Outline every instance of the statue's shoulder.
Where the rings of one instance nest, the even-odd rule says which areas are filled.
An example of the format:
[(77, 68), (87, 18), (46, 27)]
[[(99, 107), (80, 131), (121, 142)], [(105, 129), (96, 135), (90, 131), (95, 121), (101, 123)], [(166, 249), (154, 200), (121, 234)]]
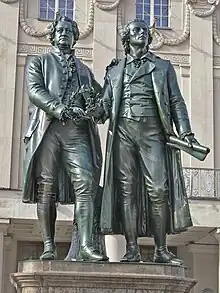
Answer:
[(49, 57), (53, 56), (52, 55), (52, 53), (50, 52), (45, 52), (45, 53), (37, 55), (31, 58), (30, 61), (43, 61)]
[(48, 59), (50, 59), (52, 55), (51, 52), (45, 52), (45, 53), (34, 56), (28, 60), (27, 66), (27, 70), (33, 70), (35, 67), (37, 71), (37, 69), (42, 67), (46, 62), (47, 64)]
[(112, 59), (110, 63), (108, 63), (110, 64), (106, 66), (106, 72), (109, 72), (110, 71), (118, 65), (122, 59), (115, 58), (113, 59)]
[(153, 54), (155, 59), (155, 61), (158, 67), (167, 68), (170, 66), (170, 60), (164, 59), (162, 58), (157, 55)]
[(27, 65), (27, 69), (29, 70), (30, 68), (39, 67), (41, 64), (41, 59), (42, 61), (41, 55), (35, 55), (37, 56), (33, 56), (28, 60)]

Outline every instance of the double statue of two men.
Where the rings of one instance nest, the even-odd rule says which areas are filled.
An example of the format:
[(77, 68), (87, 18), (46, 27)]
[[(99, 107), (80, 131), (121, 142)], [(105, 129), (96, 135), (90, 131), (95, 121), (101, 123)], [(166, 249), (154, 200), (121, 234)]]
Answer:
[[(122, 42), (126, 56), (120, 60), (113, 60), (106, 69), (105, 82), (103, 88), (98, 84), (89, 68), (76, 58), (73, 48), (80, 35), (76, 22), (58, 15), (51, 27), (49, 35), (52, 46), (51, 52), (36, 57), (27, 66), (27, 83), (30, 102), (34, 105), (25, 139), (25, 161), (23, 199), (23, 203), (37, 203), (37, 213), (45, 249), (40, 260), (56, 259), (56, 248), (54, 239), (56, 215), (56, 203), (67, 204), (75, 204), (75, 217), (77, 224), (80, 242), (77, 260), (86, 261), (105, 261), (109, 258), (93, 244), (94, 214), (98, 215), (99, 233), (103, 235), (110, 234), (124, 234), (126, 239), (126, 252), (121, 261), (128, 262), (139, 262), (141, 258), (137, 242), (138, 237), (154, 236), (155, 245), (154, 262), (165, 263), (182, 264), (181, 260), (167, 250), (166, 235), (170, 233), (176, 233), (186, 230), (192, 223), (185, 189), (179, 150), (167, 146), (167, 137), (174, 135), (173, 122), (179, 137), (191, 147), (196, 141), (192, 132), (185, 103), (178, 86), (175, 71), (170, 62), (162, 59), (148, 51), (152, 38), (149, 28), (143, 20), (135, 20), (126, 25), (122, 34)], [(102, 163), (102, 155), (97, 123), (103, 123), (109, 119), (109, 124), (104, 171), (104, 188), (99, 186)], [(95, 205), (101, 189), (101, 198), (99, 206)]]

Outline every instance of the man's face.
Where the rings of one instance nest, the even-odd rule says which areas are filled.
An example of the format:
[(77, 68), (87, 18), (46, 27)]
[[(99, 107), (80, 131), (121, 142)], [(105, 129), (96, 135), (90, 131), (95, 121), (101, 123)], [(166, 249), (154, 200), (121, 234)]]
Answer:
[(129, 25), (130, 31), (130, 44), (138, 46), (143, 47), (147, 46), (149, 41), (149, 29), (147, 25), (142, 22), (134, 22)]
[(56, 27), (55, 32), (54, 40), (54, 44), (58, 46), (68, 48), (69, 46), (70, 48), (74, 41), (74, 34), (73, 30), (72, 25), (70, 22), (64, 21), (59, 21)]

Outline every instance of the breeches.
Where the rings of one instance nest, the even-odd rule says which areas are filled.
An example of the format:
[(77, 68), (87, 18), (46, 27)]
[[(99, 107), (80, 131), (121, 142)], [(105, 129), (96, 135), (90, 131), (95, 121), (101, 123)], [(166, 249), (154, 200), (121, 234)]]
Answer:
[(116, 182), (122, 202), (129, 201), (135, 202), (137, 190), (137, 179), (138, 169), (140, 169), (144, 177), (148, 195), (152, 204), (163, 204), (167, 201), (168, 183), (165, 150), (165, 141), (162, 126), (158, 118), (156, 117), (150, 117), (146, 120), (142, 121), (136, 121), (123, 118), (120, 119), (117, 127), (114, 143), (114, 170)]
[(40, 185), (48, 185), (52, 187), (53, 193), (56, 193), (57, 183), (59, 169), (64, 168), (66, 171), (71, 181), (76, 197), (77, 198), (82, 200), (93, 195), (94, 181), (94, 170), (92, 158), (90, 142), (88, 132), (88, 127), (87, 122), (84, 121), (77, 125), (70, 121), (65, 125), (63, 125), (57, 120), (52, 121), (47, 130), (42, 141), (37, 154), (38, 161), (37, 162), (36, 172), (37, 184)]

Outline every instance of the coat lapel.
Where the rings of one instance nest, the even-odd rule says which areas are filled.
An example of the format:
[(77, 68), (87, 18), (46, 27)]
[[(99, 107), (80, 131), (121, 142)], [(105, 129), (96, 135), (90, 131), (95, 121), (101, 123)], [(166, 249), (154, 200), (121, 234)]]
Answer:
[(158, 105), (158, 109), (162, 124), (167, 134), (171, 134), (174, 132), (173, 131), (169, 118), (164, 109), (165, 106), (166, 108), (169, 103), (168, 103), (167, 99), (169, 99), (166, 92), (164, 91), (166, 85), (167, 87), (166, 76), (165, 71), (161, 69), (156, 68), (152, 73), (152, 79), (155, 96), (157, 105)]
[(164, 89), (165, 81), (165, 72), (161, 69), (157, 69), (152, 72), (152, 77), (153, 85), (155, 93), (157, 92), (158, 93), (162, 93)]
[(144, 75), (151, 73), (155, 68), (155, 64), (149, 60), (146, 61), (146, 62), (142, 64), (132, 77), (130, 81), (131, 82), (139, 78)]
[(126, 58), (125, 58), (121, 60), (119, 64), (112, 69), (110, 74), (111, 76), (113, 95), (112, 116), (113, 121), (117, 115), (120, 105), (122, 95), (123, 85), (124, 70), (126, 62)]

